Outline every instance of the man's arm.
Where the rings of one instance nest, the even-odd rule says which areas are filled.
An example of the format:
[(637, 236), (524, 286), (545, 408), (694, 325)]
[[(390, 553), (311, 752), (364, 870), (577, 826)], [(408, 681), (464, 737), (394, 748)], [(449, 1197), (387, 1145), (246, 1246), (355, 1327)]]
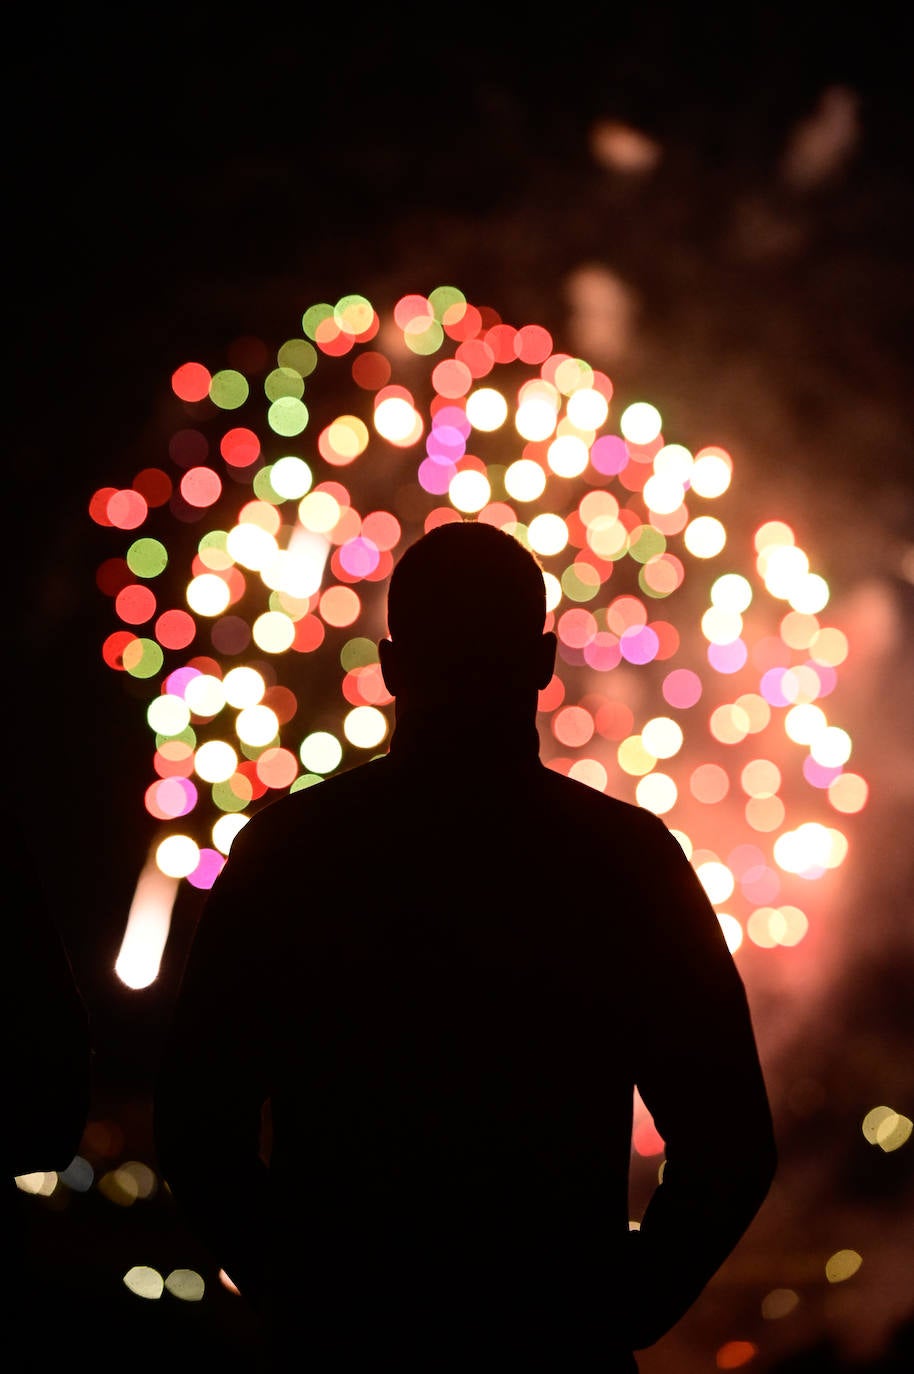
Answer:
[(266, 1289), (268, 1169), (260, 1153), (263, 1104), (270, 1094), (264, 1050), (268, 1016), (263, 969), (263, 886), (255, 830), (249, 826), (237, 836), (230, 857), (208, 897), (195, 932), (161, 1062), (155, 1093), (155, 1137), (160, 1166), (183, 1216), (253, 1307), (262, 1306)]
[(767, 1195), (776, 1170), (776, 1150), (771, 1113), (744, 987), (705, 891), (675, 838), (662, 826), (647, 883), (647, 923), (651, 944), (643, 967), (645, 1005), (639, 1036), (637, 1086), (666, 1148), (663, 1179), (650, 1200), (638, 1231), (631, 1233), (633, 1300), (632, 1345), (636, 1350), (655, 1343), (684, 1315), (744, 1234)]

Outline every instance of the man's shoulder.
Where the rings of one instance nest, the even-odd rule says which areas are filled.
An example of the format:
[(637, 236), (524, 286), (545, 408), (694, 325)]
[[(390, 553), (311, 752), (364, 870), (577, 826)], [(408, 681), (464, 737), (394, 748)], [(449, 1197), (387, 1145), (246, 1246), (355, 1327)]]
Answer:
[(634, 803), (601, 791), (581, 781), (551, 768), (543, 766), (544, 786), (557, 804), (583, 823), (590, 823), (646, 838), (668, 835), (667, 827), (657, 815)]
[(387, 771), (383, 757), (367, 761), (273, 800), (252, 815), (243, 828), (243, 848), (283, 843), (292, 835), (332, 821), (343, 810), (350, 816), (362, 798), (367, 805), (372, 795), (382, 783)]

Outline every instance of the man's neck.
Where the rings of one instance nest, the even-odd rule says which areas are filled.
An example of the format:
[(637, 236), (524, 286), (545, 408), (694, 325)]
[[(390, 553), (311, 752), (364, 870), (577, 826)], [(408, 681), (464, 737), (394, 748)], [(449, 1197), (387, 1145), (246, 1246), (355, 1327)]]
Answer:
[(539, 757), (539, 737), (536, 725), (536, 700), (531, 703), (525, 699), (489, 699), (478, 701), (441, 701), (405, 702), (398, 699), (395, 731), (391, 743), (391, 754), (399, 760), (462, 758), (484, 766), (536, 762)]

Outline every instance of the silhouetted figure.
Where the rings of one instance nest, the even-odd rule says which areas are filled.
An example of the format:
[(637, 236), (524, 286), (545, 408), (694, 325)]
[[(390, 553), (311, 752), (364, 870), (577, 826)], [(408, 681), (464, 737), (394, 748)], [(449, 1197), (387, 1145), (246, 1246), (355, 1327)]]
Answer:
[[(380, 666), (397, 711), (389, 753), (277, 801), (250, 818), (206, 903), (190, 954), (157, 1089), (156, 1124), (160, 1162), (178, 1204), (242, 1293), (263, 1313), (275, 1368), (507, 1371), (635, 1370), (632, 1351), (653, 1344), (684, 1314), (741, 1237), (768, 1192), (776, 1164), (771, 1118), (744, 990), (712, 906), (677, 840), (655, 815), (558, 774), (540, 761), (536, 700), (554, 671), (555, 637), (547, 632), (543, 570), (517, 539), (482, 523), (460, 522), (435, 529), (405, 551), (392, 576)], [(628, 1190), (634, 1090), (637, 1086), (666, 1144), (666, 1168), (638, 1230), (630, 1230)], [(267, 1101), (271, 1130), (260, 1132)]]
[(27, 1208), (36, 1204), (19, 1191), (15, 1179), (28, 1174), (62, 1172), (71, 1164), (80, 1144), (90, 1105), (92, 1054), (89, 1017), (63, 939), (35, 877), (37, 859), (18, 819), (5, 808), (5, 833), (10, 865), (21, 877), (3, 932), (3, 1003), (7, 1029), (4, 1043), (2, 1156), (4, 1177), (2, 1232), (7, 1261), (3, 1293), (23, 1332), (28, 1326), (20, 1303), (27, 1298), (22, 1267), (28, 1250)]

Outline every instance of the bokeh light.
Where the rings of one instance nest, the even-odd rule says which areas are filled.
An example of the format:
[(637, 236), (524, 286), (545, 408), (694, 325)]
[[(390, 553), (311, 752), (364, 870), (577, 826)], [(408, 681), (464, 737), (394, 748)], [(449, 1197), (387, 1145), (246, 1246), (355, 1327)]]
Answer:
[(99, 654), (145, 698), (138, 723), (151, 732), (145, 804), (154, 832), (149, 862), (172, 884), (206, 889), (216, 878), (236, 834), (259, 805), (387, 750), (394, 709), (380, 674), (376, 642), (386, 633), (384, 589), (397, 556), (421, 533), (447, 520), (474, 519), (500, 526), (534, 551), (542, 563), (558, 653), (555, 678), (539, 699), (540, 750), (547, 766), (662, 815), (696, 868), (736, 957), (799, 946), (818, 916), (814, 887), (847, 859), (853, 819), (869, 802), (869, 784), (853, 765), (854, 741), (832, 702), (839, 670), (853, 651), (844, 630), (829, 621), (831, 584), (803, 547), (802, 532), (765, 510), (749, 530), (728, 515), (727, 498), (739, 477), (731, 453), (713, 442), (694, 449), (664, 433), (663, 415), (648, 399), (619, 399), (606, 372), (564, 352), (539, 323), (510, 324), (451, 285), (402, 297), (381, 311), (360, 295), (307, 307), (278, 348), (259, 347), (250, 375), (220, 358), (188, 359), (170, 374), (171, 437), (127, 486), (113, 483), (91, 494), (87, 513), (112, 541), (95, 579), (112, 615)]

